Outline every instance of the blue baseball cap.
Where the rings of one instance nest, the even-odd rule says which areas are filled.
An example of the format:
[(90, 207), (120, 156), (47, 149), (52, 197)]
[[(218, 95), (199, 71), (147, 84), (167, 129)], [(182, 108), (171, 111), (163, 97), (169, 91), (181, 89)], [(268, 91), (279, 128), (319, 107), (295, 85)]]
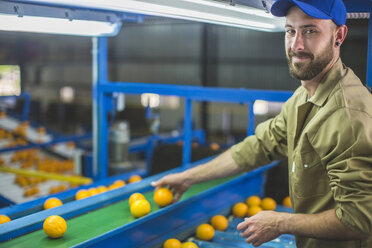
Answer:
[(281, 17), (286, 15), (288, 10), (292, 7), (296, 5), (304, 12), (308, 15), (318, 19), (330, 19), (334, 21), (338, 26), (346, 24), (346, 8), (342, 0), (276, 0), (271, 8), (271, 13), (275, 16)]

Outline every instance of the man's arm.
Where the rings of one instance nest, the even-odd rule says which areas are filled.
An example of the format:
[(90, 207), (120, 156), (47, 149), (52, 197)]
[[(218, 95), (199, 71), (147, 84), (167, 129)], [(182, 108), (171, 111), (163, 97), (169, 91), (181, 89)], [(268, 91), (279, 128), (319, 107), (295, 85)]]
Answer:
[(337, 218), (335, 209), (331, 209), (318, 214), (296, 214), (268, 211), (263, 211), (249, 218), (248, 218), (237, 226), (238, 231), (244, 231), (241, 233), (242, 237), (246, 238), (246, 242), (249, 243), (256, 247), (277, 237), (283, 234), (290, 234), (312, 238), (320, 239), (341, 240), (364, 239), (369, 236), (354, 232), (349, 229)]
[(206, 163), (190, 169), (183, 172), (174, 174), (170, 174), (164, 177), (157, 181), (152, 183), (152, 187), (153, 186), (157, 188), (167, 186), (172, 190), (175, 195), (175, 201), (179, 200), (184, 192), (194, 184), (207, 181), (214, 179), (231, 176), (239, 173), (243, 171), (239, 166), (234, 160), (231, 153), (230, 149), (229, 149), (214, 159)]

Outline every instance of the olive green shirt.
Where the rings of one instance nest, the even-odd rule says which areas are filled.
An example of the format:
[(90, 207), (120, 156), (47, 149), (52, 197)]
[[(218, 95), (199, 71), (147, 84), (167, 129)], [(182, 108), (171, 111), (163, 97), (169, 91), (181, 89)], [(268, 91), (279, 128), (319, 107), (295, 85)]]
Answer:
[[(294, 212), (310, 214), (318, 213), (331, 209), (336, 209), (337, 218), (350, 229), (356, 232), (372, 235), (372, 96), (351, 69), (344, 66), (340, 58), (320, 82), (313, 97), (307, 100), (307, 91), (301, 86), (295, 91), (293, 95), (284, 105), (279, 115), (258, 125), (254, 135), (248, 137), (243, 141), (231, 148), (233, 158), (237, 164), (248, 171), (277, 159), (288, 157), (289, 190)], [(297, 247), (336, 248), (372, 247), (372, 237), (366, 240), (342, 241), (329, 241), (296, 236)]]

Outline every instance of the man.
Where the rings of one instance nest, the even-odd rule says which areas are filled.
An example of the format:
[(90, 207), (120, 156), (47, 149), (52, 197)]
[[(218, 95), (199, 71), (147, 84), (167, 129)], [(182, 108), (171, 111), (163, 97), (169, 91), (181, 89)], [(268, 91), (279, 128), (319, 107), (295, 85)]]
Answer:
[(175, 194), (175, 200), (179, 200), (182, 194), (193, 184), (216, 178), (224, 177), (250, 170), (276, 159), (288, 157), (289, 171), (289, 188), (294, 214), (269, 211), (263, 211), (245, 220), (236, 227), (248, 243), (258, 246), (275, 238), (282, 234), (295, 234), (297, 247), (348, 247), (372, 247), (372, 96), (350, 69), (343, 65), (339, 57), (341, 45), (346, 37), (348, 29), (345, 25), (346, 17), (346, 10), (342, 0), (276, 0), (270, 11), (277, 16), (286, 16), (285, 35), (285, 45), (290, 74), (301, 81), (301, 85), (284, 105), (280, 115), (257, 126), (255, 135), (249, 137), (210, 162), (180, 173), (167, 175), (152, 185), (156, 187), (168, 185)]

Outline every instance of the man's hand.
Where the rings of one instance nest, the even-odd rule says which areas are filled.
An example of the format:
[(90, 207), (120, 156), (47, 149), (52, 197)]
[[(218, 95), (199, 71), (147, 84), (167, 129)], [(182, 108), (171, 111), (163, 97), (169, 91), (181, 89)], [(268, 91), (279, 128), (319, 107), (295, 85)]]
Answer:
[(191, 183), (187, 183), (187, 180), (184, 173), (180, 173), (170, 174), (165, 176), (157, 181), (150, 184), (154, 187), (156, 187), (155, 191), (161, 187), (163, 187), (168, 186), (168, 187), (172, 192), (174, 196), (174, 198), (173, 202), (177, 202), (182, 197), (183, 193), (191, 187)]
[(247, 218), (237, 226), (237, 231), (242, 231), (241, 236), (246, 239), (246, 243), (251, 243), (255, 247), (256, 247), (274, 239), (281, 235), (279, 228), (279, 222), (281, 218), (281, 213), (276, 212), (272, 211), (262, 211), (249, 218)]

